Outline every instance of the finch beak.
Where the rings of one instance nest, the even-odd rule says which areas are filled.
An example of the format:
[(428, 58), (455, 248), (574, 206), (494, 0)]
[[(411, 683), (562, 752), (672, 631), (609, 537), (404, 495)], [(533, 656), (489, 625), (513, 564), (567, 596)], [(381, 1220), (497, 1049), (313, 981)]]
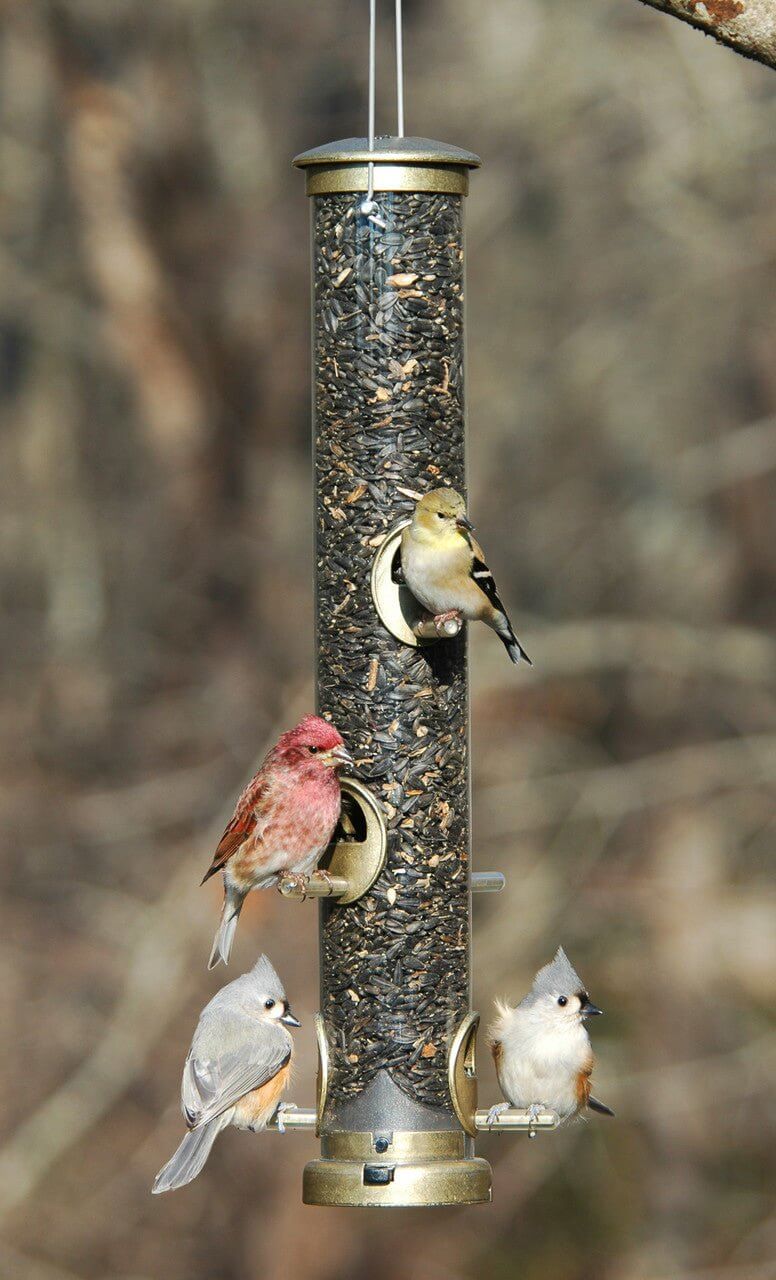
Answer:
[(352, 757), (344, 745), (339, 745), (324, 754), (321, 758), (325, 764), (335, 768), (346, 766), (353, 766), (354, 762)]
[(588, 998), (585, 998), (580, 1008), (580, 1014), (582, 1018), (603, 1014), (603, 1010), (594, 1005)]
[(457, 527), (460, 529), (468, 531), (473, 531), (475, 528), (474, 524), (464, 515), (457, 518), (455, 522)]
[(286, 1025), (296, 1027), (300, 1027), (301, 1025), (300, 1021), (292, 1014), (291, 1009), (287, 1007), (285, 1012), (281, 1018), (280, 1021)]

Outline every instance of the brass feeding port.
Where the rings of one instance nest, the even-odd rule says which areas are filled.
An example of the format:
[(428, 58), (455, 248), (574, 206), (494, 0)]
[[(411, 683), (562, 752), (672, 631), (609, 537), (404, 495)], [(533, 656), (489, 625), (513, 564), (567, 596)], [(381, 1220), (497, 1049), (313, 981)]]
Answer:
[(344, 777), (341, 782), (343, 808), (338, 830), (341, 834), (327, 851), (318, 870), (308, 877), (292, 875), (281, 876), (277, 888), (283, 897), (300, 900), (308, 897), (335, 898), (342, 906), (357, 901), (372, 887), (384, 867), (387, 850), (387, 831), (379, 803), (365, 785), (355, 778)]
[[(286, 898), (302, 901), (306, 898), (332, 898), (344, 906), (362, 898), (374, 884), (384, 867), (387, 853), (387, 831), (380, 805), (367, 787), (357, 779), (345, 776), (341, 781), (343, 811), (338, 828), (340, 835), (325, 854), (320, 867), (309, 876), (282, 875), (278, 883), (278, 891)], [(500, 892), (506, 881), (501, 872), (472, 872), (470, 876), (471, 892)]]
[(463, 625), (463, 620), (448, 617), (438, 629), (431, 615), (421, 606), (401, 579), (400, 568), (401, 558), (400, 554), (402, 533), (410, 522), (404, 519), (387, 532), (374, 557), (371, 576), (371, 592), (376, 611), (382, 623), (393, 636), (404, 644), (415, 647), (453, 638), (459, 634)]

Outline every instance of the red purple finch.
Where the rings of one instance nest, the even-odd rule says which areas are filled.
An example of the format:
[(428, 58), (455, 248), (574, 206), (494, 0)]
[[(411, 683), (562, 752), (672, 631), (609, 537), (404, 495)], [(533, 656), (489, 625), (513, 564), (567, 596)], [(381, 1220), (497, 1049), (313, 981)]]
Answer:
[(248, 891), (275, 886), (281, 874), (308, 875), (314, 868), (331, 839), (340, 815), (341, 795), (337, 769), (353, 763), (339, 732), (322, 718), (309, 714), (295, 727), (282, 735), (238, 800), (235, 811), (219, 843), (202, 884), (219, 870), (223, 871), (225, 896), (222, 914), (207, 968), (212, 969), (219, 961), (228, 962), (241, 908)]

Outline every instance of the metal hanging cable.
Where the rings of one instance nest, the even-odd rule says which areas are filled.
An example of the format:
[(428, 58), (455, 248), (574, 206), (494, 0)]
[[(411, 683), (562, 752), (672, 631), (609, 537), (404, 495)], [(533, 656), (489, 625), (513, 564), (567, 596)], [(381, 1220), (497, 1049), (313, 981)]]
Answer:
[[(375, 145), (376, 59), (376, 0), (369, 0), (368, 88), (368, 153), (374, 155)], [(404, 96), (403, 39), (402, 0), (395, 0), (395, 55), (396, 77), (397, 135), (400, 139), (405, 136)], [(367, 193), (360, 210), (367, 216), (375, 214), (377, 206), (374, 200), (374, 161), (370, 159), (368, 164)]]
[(396, 71), (397, 121), (397, 136), (402, 139), (405, 135), (404, 108), (404, 84), (403, 49), (402, 0), (395, 0), (395, 37)]

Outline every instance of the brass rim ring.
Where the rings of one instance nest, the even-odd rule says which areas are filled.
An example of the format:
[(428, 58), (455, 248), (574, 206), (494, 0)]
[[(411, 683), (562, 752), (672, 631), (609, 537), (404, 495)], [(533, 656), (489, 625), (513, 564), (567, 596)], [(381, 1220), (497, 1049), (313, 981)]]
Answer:
[(374, 884), (384, 867), (387, 854), (388, 837), (384, 814), (379, 803), (369, 789), (357, 779), (345, 776), (341, 780), (342, 793), (353, 797), (361, 809), (364, 816), (366, 827), (366, 839), (362, 841), (339, 841), (333, 846), (328, 862), (322, 864), (332, 876), (345, 878), (349, 885), (348, 892), (331, 901), (335, 905), (348, 905), (363, 897)]
[[(375, 163), (373, 190), (377, 192), (424, 192), (466, 196), (469, 190), (469, 170), (463, 166), (381, 163)], [(306, 171), (306, 195), (311, 196), (334, 194), (367, 192), (369, 185), (368, 166), (361, 163), (340, 164), (313, 165)]]

